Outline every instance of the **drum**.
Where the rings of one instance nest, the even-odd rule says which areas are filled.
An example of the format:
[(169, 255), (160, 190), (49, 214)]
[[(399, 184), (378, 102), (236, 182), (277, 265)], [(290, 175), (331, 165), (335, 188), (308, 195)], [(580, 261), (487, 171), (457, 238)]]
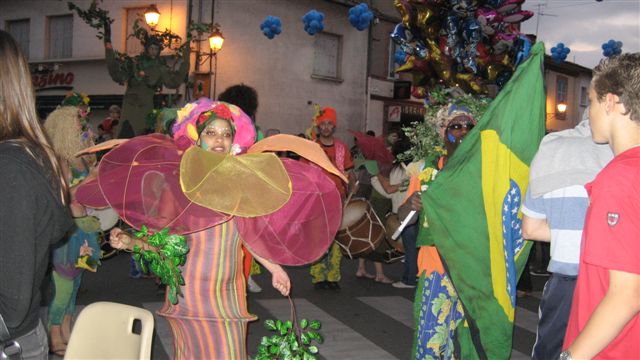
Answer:
[(402, 240), (402, 236), (398, 237), (398, 239), (394, 240), (396, 241), (392, 240), (392, 236), (396, 230), (400, 227), (401, 223), (399, 219), (397, 214), (390, 213), (386, 216), (385, 220), (386, 238), (388, 243), (396, 250), (400, 252), (404, 253), (404, 246)]
[(86, 208), (87, 215), (96, 217), (100, 223), (101, 230), (106, 231), (110, 230), (112, 228), (117, 224), (119, 217), (115, 210), (109, 207), (108, 208), (100, 209)]
[(101, 231), (99, 235), (99, 242), (101, 250), (101, 260), (107, 260), (118, 254), (118, 250), (111, 247), (108, 241), (109, 235), (109, 231), (118, 224), (119, 218), (118, 214), (111, 208), (98, 209), (86, 208), (87, 215), (96, 217), (100, 223)]
[(356, 257), (366, 256), (377, 248), (383, 242), (385, 235), (385, 230), (383, 224), (373, 210), (368, 201), (361, 199), (353, 199), (348, 203), (343, 212), (343, 217), (341, 225), (336, 236), (336, 240), (344, 255), (352, 259)]

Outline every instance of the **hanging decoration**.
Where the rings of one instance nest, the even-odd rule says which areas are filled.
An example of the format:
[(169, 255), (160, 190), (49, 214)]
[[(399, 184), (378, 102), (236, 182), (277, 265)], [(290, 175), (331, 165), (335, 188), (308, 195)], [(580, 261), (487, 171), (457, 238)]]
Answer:
[(368, 7), (367, 3), (361, 3), (354, 6), (349, 9), (348, 16), (349, 21), (353, 27), (360, 31), (367, 29), (374, 17), (373, 13)]
[(324, 14), (315, 10), (311, 10), (305, 14), (302, 19), (304, 25), (304, 29), (308, 34), (313, 36), (318, 32), (323, 30), (324, 27), (323, 22), (324, 18)]
[(564, 43), (560, 42), (556, 46), (551, 48), (551, 56), (557, 64), (564, 62), (567, 56), (570, 52), (570, 48), (565, 46)]
[(267, 16), (263, 22), (261, 23), (260, 28), (265, 36), (270, 39), (273, 39), (275, 36), (280, 34), (282, 30), (282, 25), (281, 21), (279, 17), (271, 16)]
[(397, 49), (394, 54), (394, 62), (399, 65), (404, 65), (406, 61), (406, 53), (401, 49)]
[(428, 98), (431, 91), (437, 88), (458, 88), (466, 93), (482, 94), (487, 92), (486, 84), (496, 84), (499, 88), (507, 82), (517, 65), (524, 61), (531, 47), (531, 40), (519, 32), (519, 24), (534, 15), (531, 11), (520, 10), (524, 0), (430, 0), (426, 1), (408, 0), (394, 0), (394, 4), (401, 16), (402, 22), (396, 25), (390, 36), (406, 55), (406, 63), (395, 71), (412, 74), (412, 96), (420, 98)]
[(603, 56), (608, 57), (619, 55), (622, 53), (622, 49), (623, 43), (620, 41), (616, 41), (612, 39), (610, 39), (610, 40), (602, 44)]

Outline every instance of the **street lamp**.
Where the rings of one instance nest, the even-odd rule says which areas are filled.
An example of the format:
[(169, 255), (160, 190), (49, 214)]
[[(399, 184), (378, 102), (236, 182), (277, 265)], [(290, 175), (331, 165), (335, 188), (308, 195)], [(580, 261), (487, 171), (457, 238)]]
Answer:
[[(209, 50), (211, 50), (207, 53), (202, 52), (198, 52), (196, 59), (197, 64), (197, 68), (201, 65), (206, 61), (209, 60), (209, 67), (210, 71), (209, 73), (213, 72), (213, 94), (211, 98), (215, 99), (216, 94), (217, 76), (217, 54), (222, 48), (225, 40), (217, 24), (215, 24), (211, 33), (208, 38)], [(207, 41), (202, 39), (197, 41)], [(213, 66), (211, 65), (213, 60)]]
[(153, 28), (154, 27), (158, 24), (159, 20), (160, 14), (155, 4), (151, 4), (145, 11), (144, 16), (145, 16), (145, 20), (148, 25)]
[(222, 35), (221, 31), (219, 29), (215, 29), (211, 34), (208, 39), (209, 41), (209, 45), (211, 50), (214, 54), (221, 50), (225, 39)]
[(557, 104), (557, 109), (558, 113), (563, 114), (565, 113), (567, 108), (567, 104), (563, 102), (561, 102)]

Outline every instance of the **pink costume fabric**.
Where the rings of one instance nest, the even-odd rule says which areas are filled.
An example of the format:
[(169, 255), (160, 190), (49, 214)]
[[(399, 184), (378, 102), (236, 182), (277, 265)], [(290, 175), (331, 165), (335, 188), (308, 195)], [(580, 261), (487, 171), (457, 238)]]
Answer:
[[(241, 242), (257, 254), (276, 263), (284, 265), (301, 265), (315, 261), (324, 254), (332, 242), (342, 218), (340, 196), (331, 179), (319, 167), (286, 159), (281, 159), (291, 181), (292, 193), (288, 202), (273, 213), (250, 218), (234, 217), (199, 206), (188, 200), (181, 191), (178, 174), (182, 152), (169, 137), (155, 134), (133, 138), (104, 155), (96, 180), (80, 186), (76, 195), (80, 203), (97, 207), (111, 206), (121, 218), (135, 228), (145, 224), (152, 231), (160, 231), (164, 226), (177, 233), (186, 234), (190, 251), (183, 269), (184, 284), (178, 304), (172, 305), (167, 299), (159, 314), (167, 318), (174, 336), (174, 359), (247, 359), (246, 345), (247, 323), (256, 318), (247, 311), (245, 282), (242, 272)], [(238, 186), (242, 186), (242, 179), (237, 179)]]

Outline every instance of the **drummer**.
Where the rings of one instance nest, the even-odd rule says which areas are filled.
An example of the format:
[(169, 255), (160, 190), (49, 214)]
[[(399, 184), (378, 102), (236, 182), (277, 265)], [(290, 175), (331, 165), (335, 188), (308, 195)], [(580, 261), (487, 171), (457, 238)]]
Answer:
[[(355, 175), (351, 171), (353, 168), (353, 163), (349, 148), (345, 143), (334, 137), (337, 123), (337, 118), (335, 109), (331, 107), (324, 107), (318, 111), (314, 118), (314, 123), (316, 124), (315, 135), (315, 141), (319, 144), (333, 164), (342, 172), (348, 175), (349, 179), (349, 186), (352, 190), (355, 186)], [(315, 289), (330, 289), (336, 291), (340, 290), (339, 282), (341, 278), (341, 269), (342, 255), (338, 244), (334, 242), (330, 248), (328, 254), (319, 261), (310, 267), (310, 272)], [(348, 187), (340, 178), (332, 174), (328, 174), (335, 183), (344, 202), (347, 196)]]

